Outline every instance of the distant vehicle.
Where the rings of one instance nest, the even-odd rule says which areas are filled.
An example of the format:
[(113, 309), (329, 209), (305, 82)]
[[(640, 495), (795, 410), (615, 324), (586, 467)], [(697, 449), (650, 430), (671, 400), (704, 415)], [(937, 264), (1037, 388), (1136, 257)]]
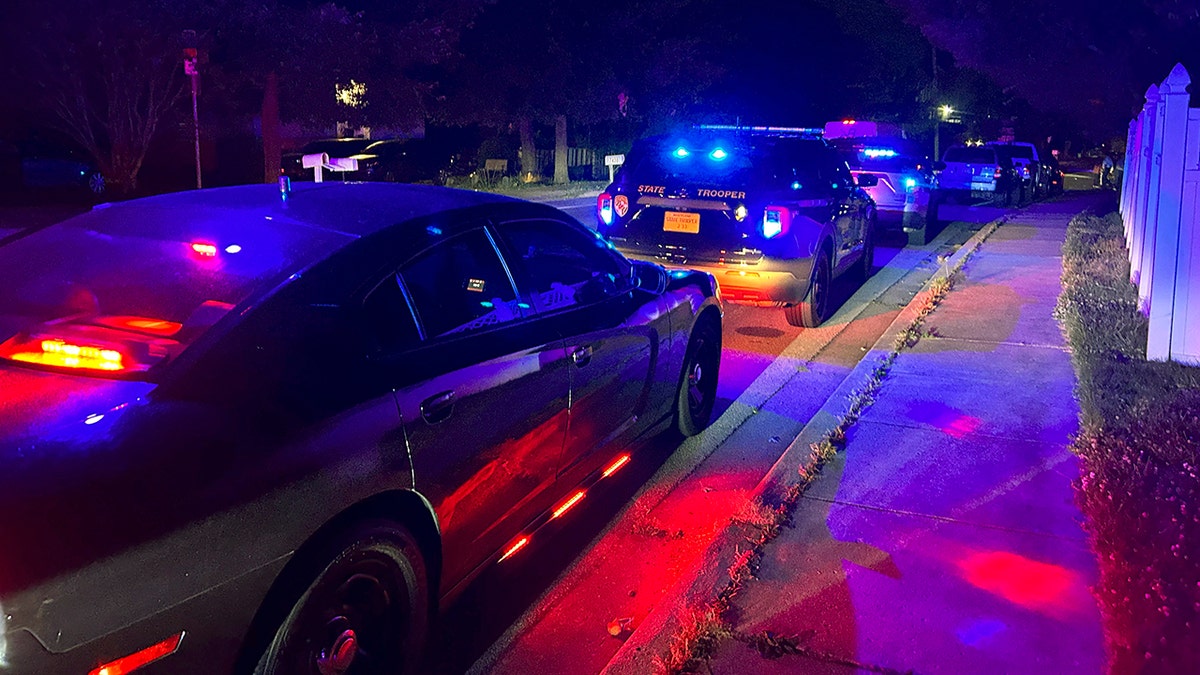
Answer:
[(912, 245), (924, 245), (937, 221), (941, 197), (934, 171), (934, 163), (923, 156), (905, 140), (897, 138), (844, 138), (831, 141), (832, 145), (841, 151), (856, 179), (866, 174), (876, 176), (877, 184), (865, 189), (875, 202), (880, 226), (903, 230)]
[(833, 313), (830, 286), (835, 277), (846, 275), (862, 280), (872, 272), (876, 223), (875, 204), (863, 189), (876, 185), (876, 178), (864, 175), (858, 184), (838, 152), (810, 130), (711, 126), (678, 134), (646, 138), (635, 144), (614, 180), (597, 199), (598, 229), (629, 257), (710, 272), (719, 281), (722, 297), (730, 302), (783, 309), (789, 324), (815, 328)]
[[(301, 147), (298, 151), (284, 154), (282, 158), (282, 173), (294, 181), (314, 180), (314, 169), (304, 169), (302, 162), (303, 156), (308, 154), (325, 153), (331, 158), (349, 158), (363, 153), (367, 147), (376, 142), (370, 139), (356, 138), (339, 138), (312, 141)], [(344, 180), (348, 177), (341, 172), (330, 175), (338, 180)]]
[(709, 424), (720, 364), (722, 312), (712, 276), (627, 260), (593, 231), (556, 209), (490, 194), (426, 186), (331, 182), (296, 186), (285, 201), (271, 184), (189, 191), (108, 205), (0, 245), (0, 583), (0, 672), (18, 674), (169, 673), (173, 675), (401, 674), (414, 672), (438, 605), (492, 564), (518, 564), (525, 546), (574, 514), (567, 512), (632, 460), (643, 440), (666, 430), (693, 436)]
[(1052, 154), (1049, 153), (1042, 157), (1041, 163), (1044, 171), (1047, 184), (1047, 196), (1053, 196), (1064, 193), (1064, 173), (1057, 158)]
[(0, 174), (4, 175), (5, 183), (0, 190), (26, 190), (41, 193), (67, 193), (98, 198), (106, 193), (107, 187), (104, 176), (95, 163), (80, 152), (66, 147), (44, 142), (31, 142), (16, 144), (0, 143), (0, 162), (4, 167)]
[(346, 179), (409, 183), (444, 184), (447, 176), (454, 168), (455, 158), (449, 153), (440, 150), (424, 139), (396, 139), (378, 141), (368, 146), (355, 156), (359, 162), (359, 171), (347, 174)]
[(1022, 198), (1038, 198), (1048, 194), (1048, 186), (1046, 178), (1043, 174), (1040, 154), (1034, 144), (1013, 142), (1011, 143), (988, 143), (987, 146), (993, 147), (1012, 162), (1015, 171), (1020, 178), (1022, 189)]
[(974, 199), (986, 199), (998, 204), (1011, 204), (1021, 193), (1021, 182), (1014, 169), (1011, 160), (1000, 153), (994, 147), (957, 145), (946, 149), (942, 161), (945, 166), (938, 175), (939, 187), (948, 197), (961, 200)]

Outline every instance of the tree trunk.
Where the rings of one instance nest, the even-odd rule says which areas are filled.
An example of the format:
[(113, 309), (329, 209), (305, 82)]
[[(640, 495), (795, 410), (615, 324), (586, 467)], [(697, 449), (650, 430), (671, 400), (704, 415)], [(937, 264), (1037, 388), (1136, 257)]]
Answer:
[(520, 139), (520, 149), (519, 154), (521, 178), (524, 179), (528, 176), (532, 175), (536, 181), (539, 171), (537, 164), (537, 153), (534, 141), (532, 120), (528, 117), (521, 117), (518, 121), (518, 127)]
[(281, 174), (281, 146), (278, 89), (276, 73), (270, 72), (267, 77), (262, 106), (261, 119), (264, 160), (264, 182), (269, 184), (278, 181)]
[(555, 155), (553, 184), (565, 184), (569, 182), (568, 161), (567, 119), (565, 115), (557, 115), (555, 119)]

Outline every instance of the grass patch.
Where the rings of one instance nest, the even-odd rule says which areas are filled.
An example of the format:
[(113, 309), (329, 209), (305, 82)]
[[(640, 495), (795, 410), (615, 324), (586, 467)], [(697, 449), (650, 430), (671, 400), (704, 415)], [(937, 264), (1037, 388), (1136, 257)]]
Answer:
[(1115, 212), (1102, 216), (1082, 214), (1071, 221), (1064, 247), (1062, 293), (1055, 313), (1067, 335), (1078, 379), (1081, 425), (1072, 447), (1082, 460), (1082, 476), (1075, 482), (1076, 494), (1100, 568), (1100, 579), (1094, 590), (1102, 611), (1111, 673), (1193, 673), (1200, 662), (1200, 450), (1200, 368), (1145, 361), (1147, 320), (1137, 309), (1137, 290), (1129, 281), (1129, 268), (1121, 219)]

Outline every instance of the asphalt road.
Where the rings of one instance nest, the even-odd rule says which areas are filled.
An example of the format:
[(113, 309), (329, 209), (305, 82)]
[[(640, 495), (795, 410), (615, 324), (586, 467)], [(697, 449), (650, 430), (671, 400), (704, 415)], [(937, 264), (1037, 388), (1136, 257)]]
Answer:
[[(799, 432), (939, 264), (939, 256), (949, 254), (983, 224), (1003, 214), (1005, 209), (982, 206), (945, 206), (942, 216), (954, 220), (926, 247), (905, 248), (902, 234), (881, 235), (874, 274), (861, 288), (839, 285), (840, 310), (822, 327), (806, 331), (788, 326), (780, 310), (727, 305), (716, 420), (706, 433), (682, 443), (662, 438), (635, 454), (635, 459), (603, 490), (590, 494), (549, 537), (541, 537), (512, 559), (485, 572), (444, 615), (431, 650), (429, 671), (439, 673), (585, 673), (601, 671), (623, 642), (607, 632), (610, 622), (626, 619), (633, 630), (670, 586), (681, 581), (718, 531)], [(592, 223), (593, 198), (581, 198), (553, 203), (585, 223)]]

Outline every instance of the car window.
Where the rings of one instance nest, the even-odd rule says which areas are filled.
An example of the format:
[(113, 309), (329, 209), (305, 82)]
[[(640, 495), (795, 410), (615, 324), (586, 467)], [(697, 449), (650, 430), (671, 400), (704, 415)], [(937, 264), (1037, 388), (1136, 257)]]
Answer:
[(535, 307), (540, 311), (552, 311), (563, 307), (587, 303), (628, 290), (629, 264), (600, 237), (558, 221), (537, 219), (503, 222), (497, 228), (521, 272), (521, 284), (533, 297)]
[(404, 289), (397, 274), (391, 274), (372, 291), (366, 300), (365, 309), (367, 319), (381, 347), (388, 350), (399, 349), (416, 344), (421, 338), (413, 308), (409, 303)]
[(483, 229), (476, 229), (440, 243), (413, 258), (400, 269), (399, 277), (408, 293), (426, 339), (483, 329), (519, 318), (520, 312), (512, 282), (492, 243)]
[(995, 150), (991, 148), (955, 146), (947, 149), (943, 161), (947, 163), (989, 164), (995, 164), (997, 160), (997, 156)]

